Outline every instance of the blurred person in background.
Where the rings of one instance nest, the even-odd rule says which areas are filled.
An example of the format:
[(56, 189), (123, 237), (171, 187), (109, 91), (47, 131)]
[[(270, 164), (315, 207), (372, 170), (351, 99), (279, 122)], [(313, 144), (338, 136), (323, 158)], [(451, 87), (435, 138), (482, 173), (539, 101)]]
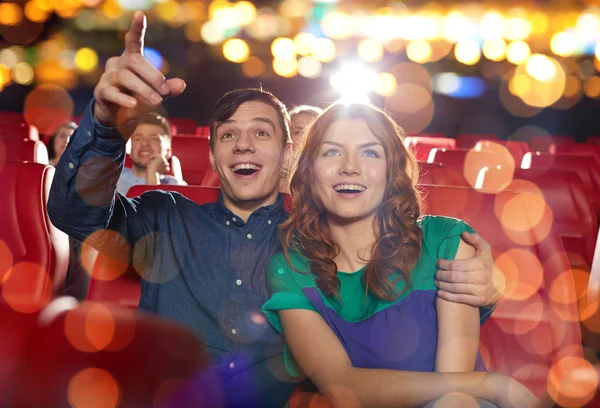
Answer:
[(58, 162), (65, 150), (71, 136), (77, 127), (77, 125), (73, 122), (67, 122), (57, 128), (48, 141), (47, 146), (49, 162), (50, 165), (55, 166)]
[(291, 121), (291, 127), (292, 141), (295, 147), (299, 143), (299, 139), (302, 133), (307, 126), (318, 116), (324, 111), (320, 108), (315, 106), (305, 105), (300, 105), (290, 110), (289, 113)]
[(124, 168), (117, 184), (117, 191), (125, 195), (130, 188), (135, 185), (150, 185), (157, 186), (161, 184), (182, 185), (188, 185), (185, 182), (167, 174), (170, 170), (169, 160), (171, 156), (171, 143), (172, 137), (171, 128), (166, 118), (152, 111), (137, 120), (137, 125), (130, 139), (131, 143), (131, 151), (130, 156), (133, 164), (131, 168)]

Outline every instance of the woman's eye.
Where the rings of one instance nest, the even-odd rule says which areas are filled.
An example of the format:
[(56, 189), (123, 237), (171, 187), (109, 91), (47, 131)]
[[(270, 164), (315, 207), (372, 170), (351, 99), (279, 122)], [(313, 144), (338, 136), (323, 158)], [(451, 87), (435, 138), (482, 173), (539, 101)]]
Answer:
[(336, 149), (329, 149), (324, 152), (323, 156), (327, 157), (331, 156), (335, 156), (340, 154), (338, 150)]
[(363, 152), (363, 154), (366, 158), (367, 157), (379, 158), (380, 156), (376, 151), (372, 150), (367, 150)]

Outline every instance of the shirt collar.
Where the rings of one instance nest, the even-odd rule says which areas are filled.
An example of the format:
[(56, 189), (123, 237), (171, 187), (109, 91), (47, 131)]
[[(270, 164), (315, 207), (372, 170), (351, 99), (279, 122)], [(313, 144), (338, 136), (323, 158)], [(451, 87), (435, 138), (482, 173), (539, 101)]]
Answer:
[[(258, 208), (251, 214), (248, 220), (249, 221), (254, 218), (258, 217), (261, 219), (269, 220), (272, 225), (276, 226), (286, 219), (286, 212), (284, 206), (284, 200), (283, 195), (279, 192), (276, 203)], [(224, 203), (222, 191), (220, 192), (214, 207), (215, 211), (215, 214), (219, 220), (225, 222), (229, 221), (231, 224), (239, 226), (244, 226), (245, 222), (228, 208)]]

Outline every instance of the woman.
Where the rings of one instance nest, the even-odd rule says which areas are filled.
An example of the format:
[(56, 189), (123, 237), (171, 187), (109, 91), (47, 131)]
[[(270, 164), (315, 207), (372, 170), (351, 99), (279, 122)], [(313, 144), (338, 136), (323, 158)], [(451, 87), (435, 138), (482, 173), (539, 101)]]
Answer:
[(67, 122), (56, 129), (54, 133), (48, 141), (48, 152), (49, 162), (52, 166), (56, 166), (60, 158), (64, 152), (71, 136), (77, 127), (77, 125), (73, 122)]
[[(282, 226), (283, 252), (272, 257), (267, 267), (267, 280), (272, 296), (262, 309), (270, 321), (285, 336), (287, 349), (284, 360), (291, 375), (307, 375), (326, 398), (336, 407), (377, 407), (420, 406), (452, 392), (464, 393), (503, 407), (527, 407), (537, 400), (524, 386), (504, 376), (482, 372), (485, 368), (479, 354), (479, 314), (477, 309), (467, 305), (451, 303), (437, 297), (434, 279), (436, 258), (469, 258), (475, 250), (460, 238), (461, 231), (473, 231), (461, 220), (443, 217), (421, 217), (421, 196), (416, 186), (418, 171), (414, 156), (403, 147), (404, 133), (387, 114), (372, 106), (335, 104), (329, 108), (307, 129), (300, 156), (294, 165), (290, 188), (294, 209), (289, 219)], [(481, 406), (490, 406), (489, 402), (481, 401)]]

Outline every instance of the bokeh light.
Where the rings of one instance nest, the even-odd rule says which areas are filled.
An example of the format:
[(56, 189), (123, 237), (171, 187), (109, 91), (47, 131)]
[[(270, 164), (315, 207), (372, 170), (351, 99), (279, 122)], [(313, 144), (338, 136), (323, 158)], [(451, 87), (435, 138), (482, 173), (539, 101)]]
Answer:
[(37, 312), (49, 302), (52, 292), (52, 281), (48, 273), (43, 266), (30, 262), (23, 262), (14, 264), (9, 272), (4, 274), (3, 281), (1, 288), (3, 300), (14, 310), (24, 313), (30, 313)]
[(28, 1), (25, 5), (24, 9), (24, 13), (27, 19), (34, 22), (43, 22), (47, 20), (49, 16), (48, 12), (40, 7), (37, 2), (33, 1)]
[(311, 54), (316, 38), (313, 34), (302, 32), (296, 35), (293, 39), (295, 48), (297, 54), (303, 56), (307, 56)]
[(531, 51), (529, 46), (526, 42), (522, 41), (516, 41), (510, 43), (507, 48), (507, 60), (512, 63), (517, 65), (525, 62), (530, 55)]
[(406, 49), (407, 57), (412, 61), (419, 63), (425, 63), (430, 61), (432, 56), (432, 48), (428, 42), (424, 40), (416, 40), (409, 43)]
[(387, 97), (391, 96), (395, 94), (397, 89), (397, 81), (395, 76), (389, 73), (383, 73), (378, 74), (377, 84), (375, 88), (375, 92), (380, 95)]
[(245, 76), (252, 78), (261, 76), (265, 71), (266, 67), (263, 61), (259, 57), (252, 56), (245, 61), (242, 65), (242, 71)]
[(297, 74), (298, 70), (298, 63), (296, 59), (290, 59), (286, 60), (280, 59), (273, 59), (273, 69), (276, 74), (283, 77), (289, 78), (293, 77)]
[(240, 39), (228, 39), (223, 45), (223, 54), (227, 60), (237, 63), (241, 63), (247, 60), (249, 56), (250, 52), (249, 46), (244, 40)]
[(294, 59), (296, 56), (296, 49), (293, 39), (280, 37), (274, 40), (271, 45), (271, 50), (273, 57), (278, 59), (287, 60)]
[(340, 12), (331, 12), (325, 16), (321, 22), (321, 28), (326, 35), (331, 38), (336, 39), (343, 39), (347, 38), (351, 35), (352, 31), (352, 21), (350, 17), (344, 13)]
[(336, 56), (336, 47), (334, 43), (330, 39), (326, 38), (319, 38), (314, 41), (312, 51), (312, 55), (318, 60), (325, 63), (330, 62), (334, 60)]
[(34, 72), (32, 66), (25, 62), (20, 62), (14, 67), (13, 72), (13, 76), (14, 82), (23, 85), (29, 85), (33, 82), (34, 76)]
[(384, 52), (383, 45), (379, 40), (375, 39), (365, 39), (360, 41), (358, 45), (358, 54), (361, 59), (367, 62), (375, 63), (379, 61), (383, 58)]
[(552, 38), (550, 43), (551, 51), (555, 54), (562, 57), (568, 57), (572, 55), (575, 51), (575, 38), (571, 34), (564, 32), (557, 32)]
[(44, 84), (37, 87), (27, 95), (24, 105), (24, 115), (28, 124), (36, 127), (41, 134), (52, 134), (58, 127), (71, 119), (74, 105), (73, 101), (67, 91), (61, 87), (53, 85), (48, 85)]
[(14, 26), (19, 25), (23, 18), (23, 10), (18, 3), (10, 2), (5, 2), (0, 5), (0, 25), (10, 26)]
[(548, 376), (547, 387), (547, 391), (551, 398), (561, 406), (568, 407), (581, 407), (591, 401), (595, 394), (598, 386), (598, 375), (593, 366), (582, 358), (578, 357), (564, 357), (553, 365)]
[(96, 69), (98, 62), (98, 56), (95, 50), (86, 47), (78, 50), (75, 55), (75, 63), (80, 72), (84, 73), (88, 73)]
[(536, 256), (531, 252), (521, 249), (510, 249), (496, 258), (495, 261), (497, 268), (505, 277), (506, 286), (503, 293), (503, 298), (522, 301), (528, 299), (538, 292), (543, 281), (543, 268)]
[(119, 386), (114, 377), (107, 371), (98, 368), (90, 367), (80, 371), (70, 379), (68, 386), (68, 399), (72, 408), (86, 408), (90, 407), (103, 408), (114, 408), (118, 406), (120, 395), (120, 391)]
[(301, 58), (298, 62), (298, 73), (302, 76), (308, 78), (315, 78), (319, 77), (322, 71), (322, 64), (318, 60), (311, 56), (306, 56)]
[(464, 40), (457, 43), (455, 47), (455, 56), (458, 61), (466, 65), (473, 65), (477, 63), (480, 59), (481, 55), (481, 51), (476, 41), (470, 40)]
[(504, 60), (506, 56), (507, 48), (506, 42), (501, 38), (492, 38), (494, 39), (489, 39), (484, 42), (482, 48), (483, 55), (489, 60), (498, 62)]

